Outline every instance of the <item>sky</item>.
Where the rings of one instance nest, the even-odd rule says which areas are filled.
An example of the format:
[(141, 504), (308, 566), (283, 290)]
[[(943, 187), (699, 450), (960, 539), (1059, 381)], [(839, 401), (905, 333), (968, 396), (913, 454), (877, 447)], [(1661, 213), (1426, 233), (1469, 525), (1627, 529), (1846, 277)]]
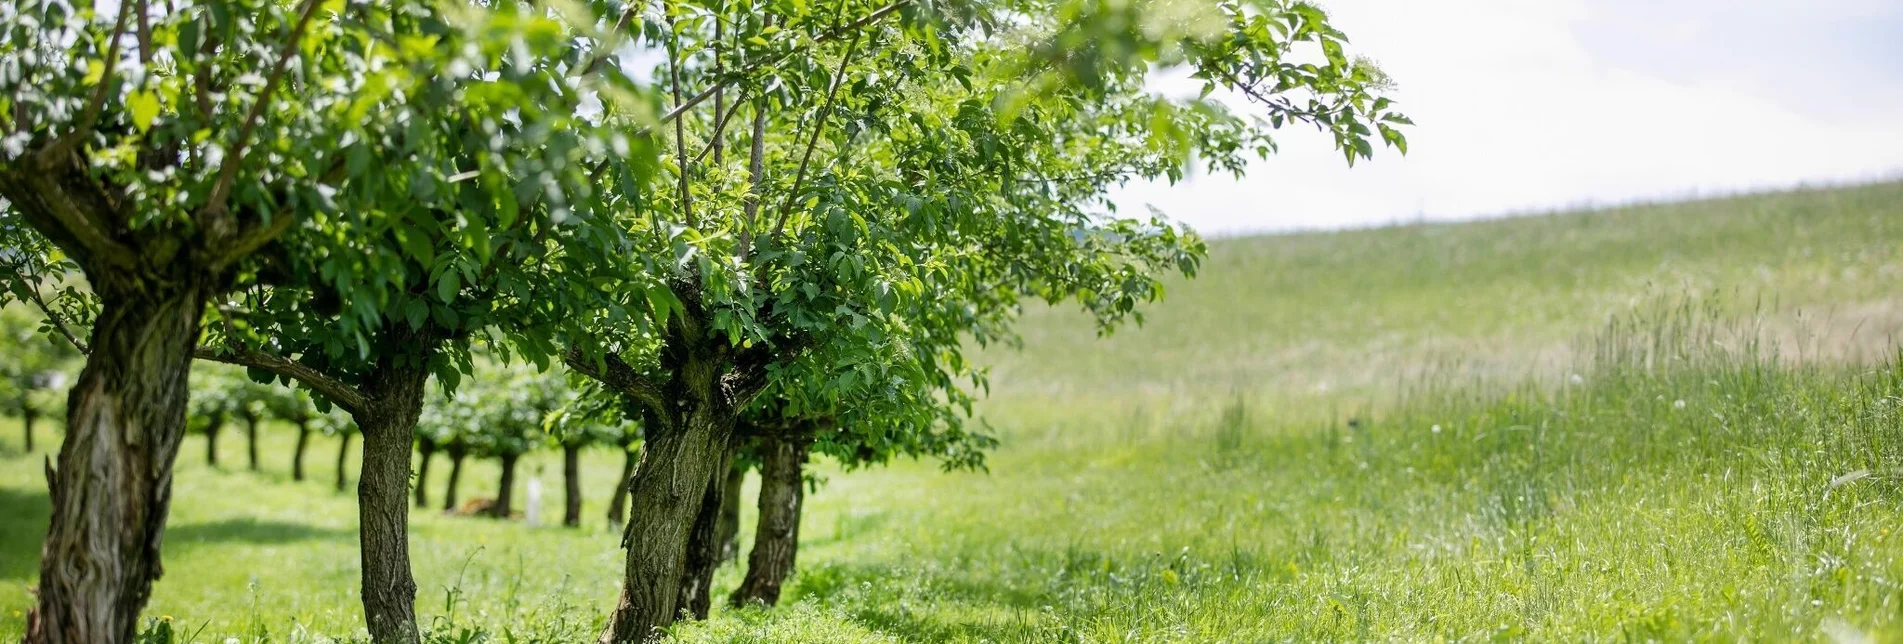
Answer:
[(1291, 128), (1279, 134), (1280, 154), (1252, 166), (1246, 179), (1202, 175), (1174, 185), (1155, 183), (1130, 185), (1113, 196), (1123, 213), (1139, 212), (1148, 204), (1206, 234), (1366, 226), (1422, 220), (1459, 220), (1786, 187), (1903, 178), (1903, 0), (1327, 0), (1322, 3), (1359, 53), (1374, 59), (1398, 83), (1393, 95), (1417, 126), (1409, 130), (1409, 155), (1384, 150), (1350, 170), (1324, 134)]

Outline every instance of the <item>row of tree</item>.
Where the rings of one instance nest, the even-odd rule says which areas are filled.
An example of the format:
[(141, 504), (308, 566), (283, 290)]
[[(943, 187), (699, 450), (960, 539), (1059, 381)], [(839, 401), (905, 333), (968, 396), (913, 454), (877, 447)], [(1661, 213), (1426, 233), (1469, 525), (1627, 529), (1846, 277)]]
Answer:
[[(1122, 217), (1105, 195), (1128, 180), (1176, 180), (1197, 169), (1234, 173), (1273, 149), (1272, 130), (1297, 122), (1329, 135), (1350, 162), (1404, 141), (1380, 71), (1345, 54), (1345, 38), (1315, 6), (1289, 0), (1013, 0), (1006, 2), (695, 0), (572, 3), (283, 0), (85, 3), (16, 0), (0, 5), (0, 231), (9, 293), (42, 309), (47, 330), (87, 356), (67, 398), (65, 443), (48, 483), (53, 506), (28, 642), (127, 642), (160, 568), (160, 547), (195, 359), (243, 365), (254, 380), (302, 386), (319, 409), (341, 408), (361, 432), (360, 514), (363, 609), (374, 641), (418, 642), (406, 528), (414, 438), (430, 380), (455, 393), (483, 355), (543, 372), (562, 362), (643, 428), (639, 457), (629, 478), (625, 579), (602, 641), (643, 642), (684, 613), (704, 617), (733, 464), (749, 448), (780, 481), (805, 452), (830, 453), (856, 465), (917, 453), (975, 466), (987, 441), (966, 425), (971, 395), (987, 385), (963, 349), (1005, 339), (1022, 300), (1077, 303), (1108, 330), (1160, 295), (1163, 276), (1194, 272), (1205, 251), (1195, 235), (1159, 217)], [(1152, 75), (1174, 67), (1204, 87), (1195, 98), (1153, 92)]]

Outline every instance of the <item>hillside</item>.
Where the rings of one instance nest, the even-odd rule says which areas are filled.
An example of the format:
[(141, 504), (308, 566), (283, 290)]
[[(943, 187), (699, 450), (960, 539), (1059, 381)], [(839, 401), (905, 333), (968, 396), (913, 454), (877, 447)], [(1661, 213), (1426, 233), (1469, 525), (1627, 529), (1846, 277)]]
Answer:
[[(1903, 467), (1903, 372), (1887, 365), (1903, 329), (1903, 183), (1499, 220), (1217, 240), (1199, 278), (1177, 281), (1143, 324), (1100, 339), (1079, 315), (1039, 307), (1022, 318), (1023, 348), (983, 350), (997, 377), (981, 415), (1005, 439), (986, 472), (943, 473), (929, 461), (847, 473), (827, 466), (808, 507), (792, 601), (772, 612), (726, 611), (677, 632), (685, 641), (1208, 641), (1428, 639), (1797, 639), (1901, 636), (1903, 491), (1894, 474)], [(332, 490), (334, 439), (315, 445), (313, 481), (287, 479), (288, 431), (268, 433), (263, 473), (205, 467), (203, 438), (190, 436), (182, 450), (163, 577), (147, 614), (192, 641), (317, 642), (359, 633), (354, 495)], [(622, 555), (601, 514), (621, 457), (597, 450), (584, 457), (586, 522), (580, 530), (413, 513), (418, 610), (442, 642), (481, 632), (496, 640), (571, 642), (591, 635), (614, 594)], [(21, 454), (16, 421), (0, 420), (0, 641), (18, 637), (47, 513), (41, 453)], [(525, 459), (517, 485), (539, 476), (556, 507), (560, 455), (541, 451)], [(488, 495), (497, 469), (484, 461), (465, 474), (464, 495)], [(729, 565), (715, 585), (730, 590), (741, 574)], [(226, 441), (226, 463), (240, 463), (241, 440)], [(423, 484), (440, 491), (444, 467)]]

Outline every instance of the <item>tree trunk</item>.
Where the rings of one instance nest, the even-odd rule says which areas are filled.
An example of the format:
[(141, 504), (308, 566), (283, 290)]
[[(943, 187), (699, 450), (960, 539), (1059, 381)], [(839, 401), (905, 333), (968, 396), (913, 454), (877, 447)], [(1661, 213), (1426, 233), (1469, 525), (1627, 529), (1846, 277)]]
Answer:
[(214, 468), (218, 467), (218, 459), (217, 440), (225, 421), (224, 413), (220, 412), (211, 416), (205, 429), (207, 440), (207, 449), (206, 456), (207, 464)]
[(748, 468), (736, 457), (728, 472), (724, 490), (721, 499), (721, 506), (716, 535), (719, 546), (719, 562), (724, 563), (736, 559), (739, 551), (738, 535), (742, 501), (741, 493)]
[(804, 439), (769, 438), (762, 439), (761, 489), (758, 504), (759, 514), (754, 544), (748, 560), (748, 570), (742, 583), (730, 597), (730, 603), (736, 607), (756, 603), (771, 606), (777, 604), (783, 583), (795, 566), (803, 492), (802, 472), (808, 446)]
[(87, 361), (67, 398), (66, 438), (59, 450), (58, 467), (46, 469), (52, 513), (42, 550), (36, 607), (27, 615), (24, 640), (28, 644), (128, 643), (134, 640), (138, 616), (150, 597), (151, 584), (162, 575), (161, 543), (171, 495), (173, 468), (185, 430), (189, 372), (201, 314), (212, 289), (184, 280), (138, 280), (89, 269), (88, 276), (104, 307), (94, 324)]
[(580, 523), (582, 505), (581, 494), (579, 457), (581, 446), (577, 445), (564, 445), (564, 469), (565, 503), (563, 525), (569, 527), (578, 527)]
[(422, 411), (424, 392), (429, 375), (423, 358), (413, 354), (420, 342), (425, 353), (430, 345), (399, 324), (393, 337), (381, 338), (384, 352), (376, 367), (367, 374), (362, 386), (367, 408), (355, 414), (365, 441), (358, 490), (361, 569), (361, 598), (368, 630), (376, 644), (418, 644), (420, 637), (414, 606), (416, 590), (408, 549), (409, 489), (414, 429)]
[(640, 455), (638, 451), (628, 450), (624, 448), (624, 463), (607, 515), (610, 526), (620, 526), (624, 523), (628, 506), (628, 492)]
[(599, 640), (605, 643), (628, 644), (647, 641), (676, 619), (681, 580), (689, 538), (715, 472), (722, 472), (734, 425), (734, 414), (714, 404), (693, 405), (667, 422), (651, 423), (630, 487), (632, 511), (622, 538), (627, 551), (627, 563), (622, 590), (608, 624)]
[(295, 445), (292, 466), (293, 480), (302, 482), (305, 478), (304, 465), (304, 458), (308, 444), (310, 433), (308, 421), (301, 420), (297, 422), (297, 437)]
[(27, 395), (23, 394), (20, 403), (22, 414), (22, 421), (24, 437), (24, 451), (30, 453), (34, 451), (34, 432), (35, 424), (39, 414), (27, 399)]
[(420, 509), (428, 508), (427, 491), (427, 482), (428, 472), (433, 454), (436, 450), (436, 443), (428, 437), (418, 437), (417, 444), (419, 455), (419, 460), (414, 488), (415, 506)]
[(503, 519), (509, 518), (512, 513), (512, 503), (515, 468), (519, 455), (506, 453), (500, 456), (501, 473), (496, 500), (491, 509), (492, 516)]
[(340, 492), (347, 490), (347, 458), (353, 433), (343, 433), (336, 461), (336, 489)]
[(447, 448), (451, 461), (451, 468), (445, 490), (443, 510), (447, 512), (454, 511), (458, 500), (458, 489), (464, 461), (466, 454), (466, 449), (461, 443), (453, 443)]
[(248, 466), (249, 471), (255, 472), (259, 471), (258, 446), (258, 428), (259, 418), (255, 413), (243, 412), (243, 419), (246, 425), (246, 431)]
[(718, 464), (709, 473), (709, 480), (689, 538), (677, 601), (678, 609), (690, 612), (695, 619), (707, 619), (711, 608), (711, 584), (721, 562), (720, 522), (725, 504), (726, 488), (734, 454), (732, 449), (726, 449)]

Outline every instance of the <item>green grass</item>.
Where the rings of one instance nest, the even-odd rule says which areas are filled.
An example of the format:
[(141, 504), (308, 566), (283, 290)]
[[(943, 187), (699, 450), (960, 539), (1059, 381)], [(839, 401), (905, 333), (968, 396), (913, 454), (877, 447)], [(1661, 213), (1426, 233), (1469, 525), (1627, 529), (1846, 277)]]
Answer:
[[(1891, 184), (1537, 218), (1219, 240), (1200, 279), (1176, 284), (1145, 326), (1098, 340), (1080, 316), (1042, 309), (1026, 313), (1023, 351), (987, 351), (997, 370), (995, 393), (981, 411), (1005, 441), (986, 473), (941, 473), (929, 462), (850, 473), (824, 468), (827, 484), (811, 498), (791, 600), (775, 611), (726, 612), (677, 632), (684, 641), (1210, 641), (1426, 639), (1903, 639), (1903, 411), (1903, 370), (1888, 366), (1903, 315), (1903, 185)], [(202, 438), (188, 438), (182, 453), (164, 566), (148, 615), (199, 641), (304, 642), (359, 636), (353, 496), (330, 489), (335, 442), (319, 440), (310, 457), (313, 482), (287, 481), (288, 431), (267, 434), (265, 473), (242, 472), (242, 441), (228, 431), (219, 471), (204, 467)], [(615, 594), (621, 555), (600, 516), (620, 457), (600, 450), (586, 456), (587, 525), (579, 530), (413, 513), (419, 612), (447, 642), (464, 633), (564, 643), (591, 635)], [(18, 637), (47, 511), (40, 454), (20, 455), (17, 425), (0, 423), (0, 639)], [(523, 479), (542, 467), (546, 509), (559, 515), (559, 458), (544, 452), (524, 462)], [(463, 496), (492, 496), (496, 469), (485, 462), (466, 474)], [(437, 495), (447, 468), (439, 459), (428, 484)], [(741, 572), (730, 565), (716, 585), (731, 589)]]

